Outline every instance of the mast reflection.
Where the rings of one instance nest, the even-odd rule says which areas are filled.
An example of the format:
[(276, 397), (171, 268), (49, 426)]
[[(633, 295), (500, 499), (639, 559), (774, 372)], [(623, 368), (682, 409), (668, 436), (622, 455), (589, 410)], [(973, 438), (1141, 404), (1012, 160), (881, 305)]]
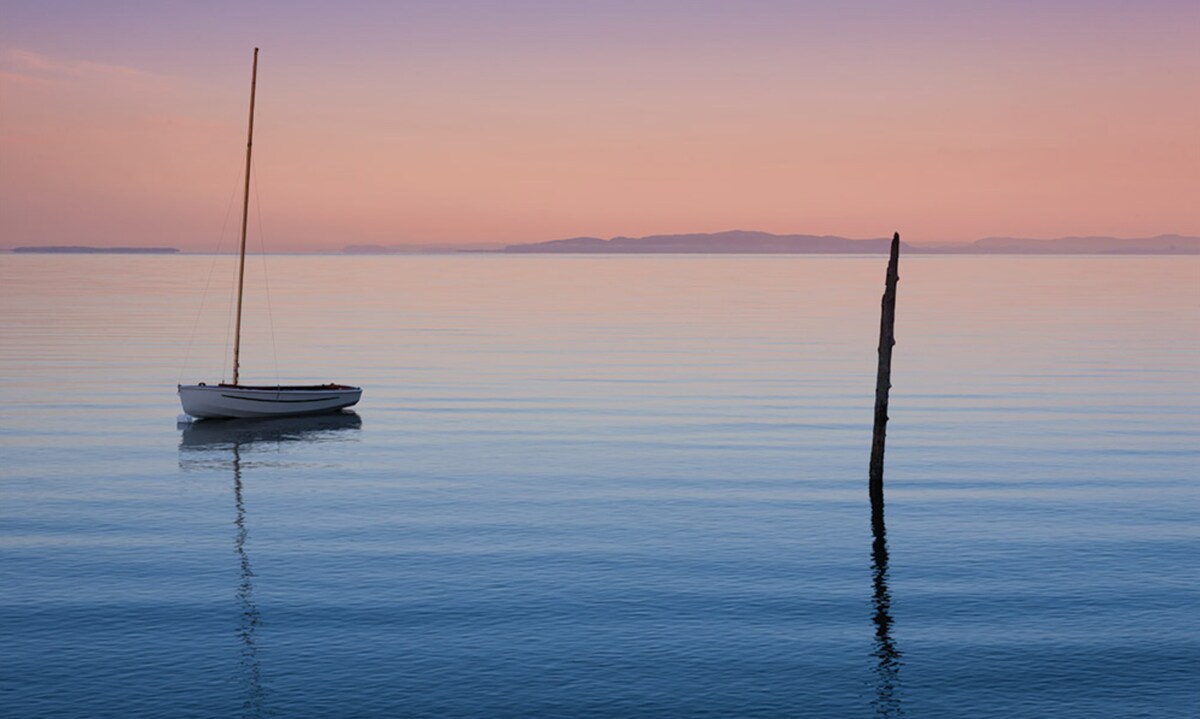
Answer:
[(873, 600), (875, 632), (874, 650), (871, 655), (876, 659), (874, 670), (876, 677), (876, 696), (872, 703), (877, 717), (895, 718), (903, 716), (899, 692), (899, 671), (902, 664), (902, 656), (891, 635), (893, 620), (890, 613), (891, 598), (888, 583), (888, 554), (883, 499), (872, 497), (872, 527), (873, 535), (872, 554)]
[(266, 715), (264, 705), (265, 692), (256, 633), (261, 623), (261, 616), (254, 594), (254, 574), (247, 549), (249, 531), (244, 496), (242, 453), (256, 445), (282, 444), (295, 442), (314, 443), (347, 439), (346, 432), (361, 428), (361, 418), (354, 412), (258, 420), (204, 420), (182, 425), (180, 445), (180, 466), (184, 469), (216, 469), (232, 468), (235, 509), (234, 547), (239, 560), (239, 582), (235, 593), (240, 609), (236, 633), (240, 642), (239, 674), (242, 687), (242, 718), (256, 719)]
[(236, 593), (240, 607), (238, 634), (241, 641), (240, 667), (243, 684), (243, 717), (254, 718), (263, 716), (263, 685), (255, 633), (260, 621), (260, 615), (253, 593), (253, 572), (245, 546), (248, 533), (243, 494), (240, 446), (236, 444), (232, 447), (236, 520), (235, 548), (239, 558), (240, 570), (240, 582)]

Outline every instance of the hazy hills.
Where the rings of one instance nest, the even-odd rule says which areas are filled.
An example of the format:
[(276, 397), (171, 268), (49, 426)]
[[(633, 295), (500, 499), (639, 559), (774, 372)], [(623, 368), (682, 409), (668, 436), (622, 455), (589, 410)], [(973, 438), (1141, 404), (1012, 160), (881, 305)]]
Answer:
[[(886, 253), (890, 238), (852, 239), (837, 236), (779, 235), (762, 232), (733, 230), (725, 232), (610, 238), (582, 237), (507, 246), (497, 251), (507, 253), (800, 253), (822, 254)], [(1161, 235), (1149, 238), (1127, 239), (1108, 237), (1068, 237), (1053, 239), (991, 237), (964, 244), (918, 245), (901, 244), (903, 251), (913, 254), (1200, 254), (1200, 236)]]
[[(451, 245), (414, 244), (382, 245), (348, 245), (341, 251), (347, 254), (438, 254), (464, 252), (591, 254), (880, 254), (888, 251), (889, 238), (852, 239), (838, 236), (793, 234), (779, 235), (765, 232), (734, 230), (723, 232), (603, 238), (581, 237), (504, 246), (482, 243)], [(900, 244), (906, 254), (1023, 254), (1200, 255), (1200, 237), (1174, 234), (1165, 234), (1147, 238), (1119, 238), (1107, 236), (1073, 236), (1050, 239), (1007, 237), (987, 237), (968, 243)], [(21, 246), (10, 249), (14, 253), (84, 254), (173, 254), (181, 251), (170, 247)]]
[(499, 251), (509, 253), (782, 253), (879, 253), (887, 251), (890, 238), (855, 240), (832, 236), (794, 235), (778, 235), (762, 232), (733, 230), (725, 232), (670, 235), (658, 235), (643, 237), (616, 237), (608, 240), (592, 237), (581, 237), (528, 244), (510, 245)]

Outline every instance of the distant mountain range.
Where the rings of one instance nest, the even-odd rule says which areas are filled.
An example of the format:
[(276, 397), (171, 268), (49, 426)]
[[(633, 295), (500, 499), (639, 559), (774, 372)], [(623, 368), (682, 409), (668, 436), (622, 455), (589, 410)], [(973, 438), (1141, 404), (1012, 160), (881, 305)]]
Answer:
[(106, 254), (171, 254), (180, 252), (177, 248), (163, 247), (102, 247), (80, 246), (24, 246), (14, 248), (10, 251), (17, 253), (74, 253), (95, 254), (99, 253)]
[[(733, 230), (725, 232), (670, 235), (658, 235), (643, 237), (616, 237), (608, 240), (592, 237), (581, 237), (528, 244), (510, 245), (499, 251), (507, 253), (825, 253), (829, 254), (852, 253), (883, 253), (888, 251), (890, 238), (879, 238), (856, 240), (832, 236), (794, 235), (778, 235), (762, 232)], [(902, 244), (904, 249), (911, 250), (910, 246)]]
[[(502, 246), (479, 243), (468, 245), (350, 245), (341, 250), (347, 254), (422, 254), (468, 252), (590, 254), (879, 254), (887, 253), (890, 238), (853, 239), (826, 235), (779, 235), (763, 232), (734, 230), (723, 232), (603, 238), (584, 237)], [(1050, 239), (987, 237), (970, 243), (912, 244), (901, 242), (902, 250), (908, 254), (1114, 254), (1137, 255), (1200, 255), (1200, 237), (1169, 234), (1132, 239), (1103, 236), (1075, 236)], [(13, 253), (88, 254), (173, 254), (181, 251), (170, 247), (23, 246), (12, 248)]]
[[(890, 238), (852, 239), (837, 236), (779, 235), (762, 232), (733, 230), (724, 232), (611, 238), (581, 237), (526, 244), (510, 245), (495, 251), (506, 253), (606, 253), (652, 254), (657, 253), (780, 253), (843, 254), (886, 253)], [(915, 245), (900, 243), (903, 251), (912, 254), (1200, 254), (1200, 236), (1161, 235), (1149, 238), (1127, 239), (1108, 237), (1068, 237), (1044, 240), (1023, 238), (989, 237), (967, 244)]]

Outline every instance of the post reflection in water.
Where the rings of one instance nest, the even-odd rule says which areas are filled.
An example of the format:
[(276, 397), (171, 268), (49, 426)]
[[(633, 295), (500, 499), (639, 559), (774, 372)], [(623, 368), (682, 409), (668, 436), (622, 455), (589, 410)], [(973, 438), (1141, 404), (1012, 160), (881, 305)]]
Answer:
[(246, 547), (249, 534), (243, 491), (242, 449), (257, 444), (296, 442), (317, 442), (333, 440), (339, 432), (361, 428), (361, 417), (351, 412), (334, 414), (261, 420), (205, 420), (184, 425), (180, 445), (181, 456), (180, 465), (184, 468), (210, 468), (226, 466), (226, 457), (231, 457), (235, 506), (236, 510), (234, 544), (239, 560), (239, 582), (236, 595), (240, 608), (237, 634), (240, 644), (239, 676), (242, 686), (242, 716), (250, 719), (265, 716), (264, 705), (265, 691), (256, 634), (262, 620), (254, 595), (254, 574)]
[(875, 638), (873, 655), (877, 661), (874, 670), (876, 677), (876, 695), (873, 702), (877, 717), (895, 718), (903, 716), (899, 692), (898, 672), (902, 665), (901, 654), (892, 637), (891, 630), (893, 621), (890, 612), (890, 593), (887, 582), (888, 564), (888, 553), (883, 498), (872, 496), (872, 527), (873, 535), (872, 554), (873, 598)]

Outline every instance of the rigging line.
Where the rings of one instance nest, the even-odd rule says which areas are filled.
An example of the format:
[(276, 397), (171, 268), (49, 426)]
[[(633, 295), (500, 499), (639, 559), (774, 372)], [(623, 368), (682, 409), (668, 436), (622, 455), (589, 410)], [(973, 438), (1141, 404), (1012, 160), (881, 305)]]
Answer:
[(262, 204), (259, 194), (258, 173), (253, 171), (252, 176), (255, 194), (255, 206), (259, 229), (260, 253), (264, 282), (264, 290), (267, 308), (268, 325), (270, 333), (276, 381), (277, 385), (281, 385), (278, 364), (278, 357), (273, 320), (266, 260), (265, 239), (261, 210)]
[[(185, 349), (183, 363), (177, 378), (177, 384), (182, 384), (183, 374), (187, 371), (199, 325), (212, 282), (216, 266), (223, 248), (229, 219), (231, 215), (236, 192), (236, 185), (230, 194), (225, 214), (218, 237), (218, 241), (206, 279), (199, 306), (194, 319), (188, 341)], [(237, 177), (241, 174), (240, 163), (237, 172)], [(228, 325), (227, 325), (226, 333), (228, 337)]]

